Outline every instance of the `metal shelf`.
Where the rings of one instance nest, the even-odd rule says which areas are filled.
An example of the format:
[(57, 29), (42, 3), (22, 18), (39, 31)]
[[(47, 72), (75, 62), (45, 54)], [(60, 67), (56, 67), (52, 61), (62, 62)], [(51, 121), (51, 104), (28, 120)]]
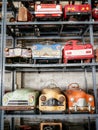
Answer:
[(43, 114), (39, 115), (30, 113), (32, 112), (28, 113), (23, 113), (22, 112), (18, 113), (14, 114), (15, 113), (8, 114), (4, 114), (5, 117), (10, 117), (8, 118), (12, 117), (16, 117), (15, 118), (19, 117), (23, 117), (26, 118), (27, 117), (38, 120), (44, 120), (42, 119), (46, 120), (50, 120), (48, 119), (52, 120), (50, 119), (55, 120), (59, 120), (74, 119), (79, 119), (81, 116), (81, 119), (85, 119), (92, 118), (90, 119), (98, 118), (98, 114)]
[(77, 22), (55, 21), (42, 21), (38, 22), (39, 21), (35, 22), (8, 22), (6, 23), (7, 27), (7, 33), (8, 35), (12, 35), (14, 37), (21, 37), (22, 39), (22, 36), (26, 38), (29, 38), (31, 34), (31, 37), (36, 37), (37, 35), (37, 38), (41, 37), (45, 37), (44, 38), (48, 36), (49, 37), (50, 35), (52, 39), (53, 35), (55, 37), (75, 37), (75, 35), (78, 39), (86, 32), (88, 32), (89, 23), (90, 24), (92, 23), (88, 22)]
[[(13, 11), (11, 12), (17, 13), (17, 9), (14, 7), (13, 2), (22, 2), (23, 4), (26, 2), (34, 2), (38, 0), (13, 0), (2, 0), (3, 3), (2, 4), (3, 8), (0, 10), (4, 13), (4, 17), (2, 20), (0, 24), (2, 30), (1, 39), (1, 47), (0, 49), (2, 50), (1, 65), (1, 86), (0, 91), (1, 89), (1, 96), (0, 94), (1, 99), (0, 99), (2, 103), (2, 99), (4, 88), (4, 72), (5, 74), (6, 70), (11, 71), (13, 71), (13, 75), (12, 79), (13, 81), (12, 86), (14, 85), (15, 77), (14, 69), (16, 71), (39, 71), (37, 72), (44, 71), (42, 72), (51, 71), (59, 72), (64, 71), (74, 71), (72, 72), (79, 71), (84, 71), (85, 69), (88, 71), (92, 72), (93, 82), (94, 88), (94, 92), (96, 100), (97, 100), (96, 91), (96, 76), (95, 78), (96, 71), (97, 66), (98, 68), (98, 63), (93, 63), (95, 62), (90, 63), (86, 63), (62, 64), (64, 63), (60, 64), (8, 64), (4, 63), (4, 55), (3, 53), (4, 49), (4, 45), (6, 45), (6, 39), (10, 39), (10, 38), (15, 42), (20, 39), (66, 39), (83, 39), (85, 33), (87, 33), (88, 36), (86, 37), (90, 37), (90, 42), (93, 46), (93, 32), (92, 27), (94, 27), (94, 31), (98, 31), (97, 24), (98, 26), (98, 22), (94, 22), (93, 20), (87, 21), (72, 22), (66, 21), (42, 21), (22, 22), (6, 22), (6, 16), (5, 14), (9, 11)], [(31, 118), (35, 120), (58, 120), (77, 119), (89, 119), (87, 118), (95, 119), (96, 121), (96, 130), (98, 130), (98, 125), (97, 127), (98, 121), (98, 112), (96, 107), (96, 113), (92, 114), (83, 113), (83, 114), (78, 113), (78, 114), (32, 114), (32, 112), (27, 113), (19, 112), (3, 113), (6, 111), (1, 111), (0, 116), (0, 128), (3, 130), (4, 128), (3, 129), (4, 118), (8, 117), (9, 118), (22, 118), (20, 117), (27, 118), (25, 117)], [(29, 29), (32, 27), (33, 28), (29, 31), (28, 32), (32, 35), (28, 36), (30, 35), (24, 36), (24, 31), (20, 30), (25, 28), (26, 26), (28, 30)], [(43, 28), (44, 25), (48, 25), (55, 26), (48, 31), (44, 31)], [(36, 34), (33, 35), (32, 33), (34, 30), (35, 32), (36, 27), (38, 28), (40, 32), (40, 36), (36, 36)], [(11, 8), (6, 8), (7, 6), (5, 1), (9, 2), (12, 6)], [(17, 35), (17, 32), (23, 34), (21, 35)], [(98, 104), (96, 102), (98, 101), (95, 101), (97, 107)], [(88, 2), (92, 2), (89, 0), (88, 0)], [(65, 1), (64, 0), (61, 0), (61, 1)], [(53, 33), (49, 33), (52, 32), (53, 30)], [(66, 1), (68, 1), (69, 0), (65, 0)], [(47, 35), (44, 34), (48, 33), (47, 34)], [(7, 31), (7, 36), (6, 34)]]
[[(18, 1), (29, 2), (27, 1), (31, 2), (35, 2), (39, 0), (7, 0), (10, 1)], [(59, 0), (62, 1), (69, 1), (67, 0)], [(76, 0), (79, 1), (83, 1), (81, 0)]]
[(71, 67), (79, 67), (82, 68), (80, 67), (84, 68), (85, 67), (98, 66), (98, 63), (73, 63), (63, 64), (65, 63), (59, 64), (20, 64), (16, 63), (18, 64), (5, 64), (5, 67), (12, 68), (55, 68), (53, 69), (58, 68)]
[(14, 70), (22, 72), (39, 72), (37, 73), (44, 72), (84, 72), (85, 68), (87, 70), (85, 71), (92, 72), (92, 66), (96, 66), (96, 72), (97, 70), (98, 63), (70, 63), (66, 64), (62, 63), (63, 64), (5, 64), (5, 69), (9, 71), (14, 71)]
[(11, 26), (20, 25), (46, 25), (44, 24), (48, 25), (52, 24), (50, 25), (94, 25), (98, 24), (98, 22), (90, 21), (76, 21), (78, 22), (74, 21), (69, 21), (71, 22), (67, 21), (38, 21), (40, 22), (34, 21), (35, 22), (31, 21), (33, 22), (7, 22), (6, 25), (13, 25)]
[(98, 22), (88, 21), (71, 22), (65, 21), (41, 21), (37, 22), (33, 21), (35, 22), (8, 22), (6, 23), (7, 27), (7, 34), (10, 36), (16, 37), (16, 39), (46, 39), (44, 38), (49, 39), (47, 38), (52, 39), (50, 38), (55, 39), (72, 39), (70, 38), (75, 39), (75, 38), (77, 39), (81, 39), (84, 34), (85, 37), (89, 37), (88, 32), (89, 34), (89, 26), (92, 25), (94, 26), (93, 29), (95, 32), (95, 33), (98, 32)]

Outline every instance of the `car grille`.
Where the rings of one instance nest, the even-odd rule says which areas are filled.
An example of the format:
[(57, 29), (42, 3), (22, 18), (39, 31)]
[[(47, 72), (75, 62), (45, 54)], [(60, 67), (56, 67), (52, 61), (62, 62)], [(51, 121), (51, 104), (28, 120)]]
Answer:
[(28, 100), (10, 100), (8, 103), (8, 105), (28, 105)]
[(87, 106), (87, 102), (86, 102), (85, 98), (80, 98), (79, 100), (78, 98), (77, 105), (77, 106), (81, 106), (82, 107)]

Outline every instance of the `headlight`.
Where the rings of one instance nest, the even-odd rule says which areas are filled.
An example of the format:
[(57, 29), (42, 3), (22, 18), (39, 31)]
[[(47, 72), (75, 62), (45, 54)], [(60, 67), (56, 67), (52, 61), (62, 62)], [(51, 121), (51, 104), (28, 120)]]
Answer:
[(65, 99), (62, 95), (60, 98), (59, 96), (59, 101), (62, 102), (64, 102)]
[(57, 45), (59, 46), (56, 46), (56, 49), (59, 50), (61, 49), (61, 46)]
[(41, 9), (41, 6), (39, 5), (38, 4), (37, 9)]
[(6, 105), (8, 104), (8, 97), (4, 97), (3, 100), (3, 104)]
[(34, 100), (34, 96), (30, 96), (29, 99), (29, 101), (28, 101), (30, 104), (33, 103)]
[(90, 102), (94, 100), (93, 99), (91, 96), (89, 99)]
[(57, 4), (56, 9), (60, 10), (60, 5), (58, 5)]
[(46, 99), (46, 97), (45, 96), (41, 96), (41, 101), (45, 101)]
[(34, 49), (32, 50), (36, 50), (37, 48), (37, 46), (35, 44), (32, 48)]
[(37, 52), (37, 55), (40, 55), (40, 52)]
[(89, 10), (89, 7), (86, 7), (86, 10)]
[(59, 54), (59, 52), (56, 52), (57, 57)]
[(69, 99), (71, 100), (69, 101), (74, 102), (74, 98), (73, 97)]

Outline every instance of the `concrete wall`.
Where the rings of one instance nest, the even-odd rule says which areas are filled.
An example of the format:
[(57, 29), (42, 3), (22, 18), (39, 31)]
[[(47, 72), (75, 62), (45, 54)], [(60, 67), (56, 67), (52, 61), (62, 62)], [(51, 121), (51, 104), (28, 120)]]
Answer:
[[(34, 72), (24, 72), (22, 73), (17, 73), (16, 80), (17, 88), (26, 87), (32, 88), (40, 90), (43, 88), (48, 86), (49, 84), (54, 83), (59, 87), (62, 89), (66, 89), (69, 84), (72, 83), (77, 83), (79, 84), (81, 88), (86, 89), (86, 83), (88, 87), (91, 88), (93, 87), (92, 73), (91, 72), (87, 72), (86, 74), (83, 72), (40, 72), (42, 73)], [(7, 90), (11, 90), (11, 73), (6, 73), (5, 76), (5, 87)], [(98, 87), (98, 73), (96, 73), (96, 84)]]

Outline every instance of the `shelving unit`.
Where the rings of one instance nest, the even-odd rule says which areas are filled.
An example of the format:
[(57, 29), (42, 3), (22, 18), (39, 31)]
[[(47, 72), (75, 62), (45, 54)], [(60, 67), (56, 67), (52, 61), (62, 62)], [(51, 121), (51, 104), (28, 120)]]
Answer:
[[(85, 38), (89, 38), (92, 45), (94, 45), (94, 38), (98, 38), (97, 37), (98, 34), (94, 34), (98, 31), (98, 27), (95, 28), (95, 26), (93, 26), (98, 24), (98, 22), (94, 22), (90, 17), (89, 21), (70, 22), (66, 21), (45, 21), (19, 22), (10, 22), (6, 21), (7, 17), (7, 12), (13, 12), (13, 16), (14, 14), (15, 18), (18, 10), (15, 7), (13, 3), (14, 2), (18, 2), (20, 1), (18, 0), (1, 0), (2, 4), (1, 12), (2, 14), (2, 21), (0, 22), (1, 36), (0, 53), (0, 57), (1, 61), (0, 66), (1, 73), (0, 74), (0, 106), (2, 106), (2, 98), (4, 93), (5, 81), (4, 82), (5, 76), (5, 71), (7, 70), (11, 72), (12, 78), (12, 91), (15, 90), (15, 82), (16, 73), (17, 71), (21, 72), (25, 71), (36, 72), (34, 71), (43, 72), (49, 71), (49, 72), (53, 71), (58, 72), (68, 72), (73, 71), (71, 72), (83, 71), (84, 73), (85, 69), (88, 71), (92, 72), (93, 83), (93, 87), (95, 99), (96, 112), (93, 114), (55, 114), (55, 117), (52, 113), (47, 116), (46, 114), (42, 115), (36, 114), (32, 115), (29, 111), (29, 113), (20, 113), (22, 112), (17, 113), (13, 112), (14, 113), (6, 113), (5, 111), (1, 110), (0, 111), (0, 130), (4, 130), (4, 118), (9, 117), (7, 118), (11, 118), (11, 125), (9, 129), (14, 130), (15, 125), (14, 122), (14, 118), (24, 118), (26, 117), (31, 118), (37, 120), (45, 120), (50, 119), (50, 120), (54, 119), (54, 120), (58, 119), (59, 120), (76, 119), (80, 118), (83, 119), (87, 119), (90, 126), (90, 120), (88, 119), (94, 119), (96, 123), (96, 130), (98, 130), (98, 100), (97, 93), (96, 88), (97, 90), (96, 83), (96, 74), (98, 63), (96, 63), (93, 59), (91, 63), (86, 63), (62, 64), (64, 63), (58, 64), (9, 64), (5, 63), (4, 52), (4, 48), (5, 48), (7, 44), (6, 44), (8, 39), (11, 39), (13, 47), (15, 47), (19, 39), (20, 40), (35, 40), (52, 39), (57, 40), (80, 39), (85, 40)], [(48, 31), (44, 30), (43, 31), (42, 25), (56, 25), (55, 29), (53, 28)], [(27, 30), (31, 28), (34, 33), (29, 32), (29, 34), (25, 35), (21, 29), (24, 29), (24, 26), (27, 27)], [(32, 2), (32, 0), (20, 0), (21, 3), (22, 1), (22, 4), (27, 5), (28, 2)], [(40, 29), (39, 30), (40, 36), (37, 36), (36, 31), (35, 33), (36, 27)], [(10, 5), (7, 9), (7, 1)], [(89, 3), (91, 3), (91, 0), (88, 0)], [(32, 14), (34, 14), (34, 11), (32, 11)]]

